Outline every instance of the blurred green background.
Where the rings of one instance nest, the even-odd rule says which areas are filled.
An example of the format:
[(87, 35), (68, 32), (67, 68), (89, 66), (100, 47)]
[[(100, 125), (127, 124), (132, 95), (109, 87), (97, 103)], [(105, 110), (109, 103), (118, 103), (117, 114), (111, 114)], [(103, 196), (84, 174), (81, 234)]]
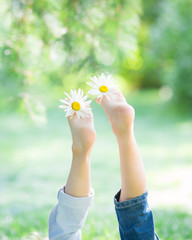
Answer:
[[(70, 0), (40, 0), (1, 0), (0, 5), (0, 150), (0, 240), (47, 239), (47, 224), (49, 212), (56, 202), (57, 191), (65, 182), (69, 171), (71, 155), (71, 137), (64, 114), (58, 107), (60, 98), (64, 97), (63, 92), (78, 87), (88, 90), (86, 83), (91, 76), (110, 72), (118, 82), (129, 103), (136, 109), (135, 131), (147, 171), (149, 190), (149, 200), (154, 213), (157, 232), (161, 240), (187, 240), (192, 239), (192, 187), (192, 73), (192, 1), (166, 0), (150, 0), (146, 1), (134, 0), (116, 1), (112, 0), (84, 1)], [(120, 182), (117, 146), (108, 122), (101, 108), (93, 102), (93, 108), (97, 133), (97, 139), (92, 156), (92, 183), (96, 193), (94, 206), (90, 211), (86, 225), (83, 230), (83, 239), (101, 240), (108, 239), (115, 240), (119, 239), (117, 222), (113, 206), (113, 195), (119, 190)]]

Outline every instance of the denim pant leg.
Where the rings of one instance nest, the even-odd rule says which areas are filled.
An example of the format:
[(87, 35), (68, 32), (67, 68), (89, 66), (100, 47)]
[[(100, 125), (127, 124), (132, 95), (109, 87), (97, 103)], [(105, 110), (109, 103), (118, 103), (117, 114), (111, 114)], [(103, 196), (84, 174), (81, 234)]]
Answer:
[(159, 239), (155, 232), (154, 226), (153, 215), (151, 209), (150, 209), (147, 201), (147, 197), (148, 193), (147, 192), (143, 194), (140, 196), (127, 200), (128, 201), (119, 202), (119, 199), (121, 190), (115, 195), (114, 200), (115, 208), (119, 224), (119, 229), (121, 240), (159, 240)]

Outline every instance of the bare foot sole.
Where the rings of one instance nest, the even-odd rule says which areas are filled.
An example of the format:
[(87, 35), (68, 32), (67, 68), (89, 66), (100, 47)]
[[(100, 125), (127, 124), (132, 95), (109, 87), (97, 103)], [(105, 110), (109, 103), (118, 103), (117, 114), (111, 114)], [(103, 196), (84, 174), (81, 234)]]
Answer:
[(126, 131), (132, 131), (135, 114), (134, 108), (126, 102), (126, 100), (120, 91), (116, 91), (115, 93), (116, 97), (115, 99), (109, 99), (104, 96), (101, 102), (100, 101), (99, 102), (97, 98), (95, 99), (97, 103), (101, 104), (111, 124), (114, 134), (122, 134)]
[(96, 132), (95, 132), (93, 116), (92, 111), (89, 116), (89, 118), (82, 118), (78, 119), (77, 116), (74, 115), (72, 119), (68, 118), (68, 120), (71, 131), (73, 142), (72, 148), (73, 152), (89, 152), (91, 149), (95, 141), (96, 137)]

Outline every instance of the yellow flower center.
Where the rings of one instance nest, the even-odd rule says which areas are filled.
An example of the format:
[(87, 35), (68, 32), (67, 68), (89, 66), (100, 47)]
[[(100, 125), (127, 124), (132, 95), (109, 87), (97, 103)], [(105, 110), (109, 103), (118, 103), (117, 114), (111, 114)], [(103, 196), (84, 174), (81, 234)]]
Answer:
[(103, 85), (104, 86), (100, 86), (99, 90), (104, 93), (107, 92), (108, 92), (108, 87)]
[(81, 107), (79, 103), (80, 102), (73, 102), (71, 106), (73, 110), (78, 111), (79, 111)]

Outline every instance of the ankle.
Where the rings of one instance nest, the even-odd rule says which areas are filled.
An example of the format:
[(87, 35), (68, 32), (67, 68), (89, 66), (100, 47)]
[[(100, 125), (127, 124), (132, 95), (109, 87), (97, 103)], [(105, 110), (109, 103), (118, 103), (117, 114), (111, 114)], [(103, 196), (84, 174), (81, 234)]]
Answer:
[(124, 105), (119, 106), (114, 109), (114, 116), (111, 120), (111, 123), (113, 131), (116, 136), (120, 136), (122, 135), (129, 136), (133, 135), (133, 129), (135, 113), (134, 109), (129, 105), (128, 104), (124, 104)]
[(78, 154), (86, 154), (90, 152), (94, 144), (96, 137), (96, 135), (95, 130), (88, 128), (83, 128), (78, 130), (78, 133), (73, 133), (73, 140), (72, 149), (73, 153)]
[(135, 141), (134, 131), (133, 128), (131, 129), (127, 129), (123, 131), (120, 132), (119, 130), (119, 132), (115, 134), (116, 138), (119, 143), (124, 142), (131, 142)]

